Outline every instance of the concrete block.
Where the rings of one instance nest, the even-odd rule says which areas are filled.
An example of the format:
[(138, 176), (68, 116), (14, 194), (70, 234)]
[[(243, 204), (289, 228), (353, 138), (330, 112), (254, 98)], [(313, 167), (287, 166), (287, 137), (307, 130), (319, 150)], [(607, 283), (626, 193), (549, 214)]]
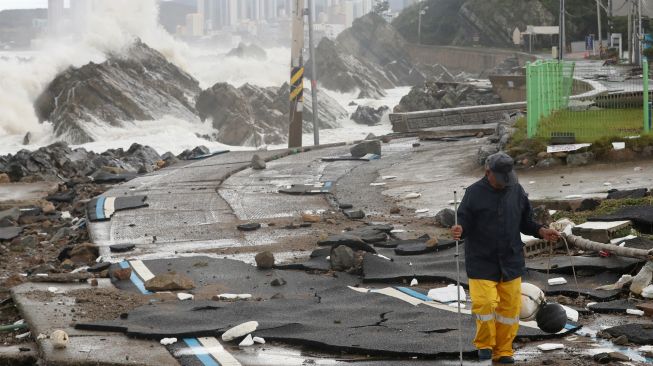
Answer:
[(590, 221), (580, 225), (575, 226), (572, 230), (572, 233), (577, 236), (580, 236), (586, 239), (602, 243), (609, 243), (615, 237), (617, 232), (623, 229), (631, 227), (632, 225), (631, 221), (598, 222), (594, 222)]

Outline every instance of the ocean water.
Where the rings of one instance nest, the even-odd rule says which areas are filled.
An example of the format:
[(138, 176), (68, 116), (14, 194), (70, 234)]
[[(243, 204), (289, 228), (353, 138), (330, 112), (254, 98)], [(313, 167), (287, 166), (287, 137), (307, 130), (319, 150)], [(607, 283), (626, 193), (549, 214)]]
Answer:
[[(87, 17), (88, 21), (77, 26), (81, 31), (77, 34), (46, 38), (36, 41), (32, 51), (0, 51), (0, 154), (14, 153), (22, 149), (33, 150), (57, 141), (51, 123), (39, 123), (33, 108), (33, 102), (55, 76), (70, 66), (79, 67), (90, 62), (102, 63), (108, 53), (120, 53), (137, 38), (163, 54), (172, 62), (186, 71), (198, 80), (202, 88), (207, 88), (218, 82), (227, 82), (238, 87), (246, 83), (262, 86), (281, 86), (289, 78), (290, 48), (266, 48), (267, 60), (228, 58), (226, 54), (239, 41), (210, 48), (191, 46), (174, 38), (157, 24), (158, 11), (155, 0), (114, 0), (104, 2)], [(171, 117), (164, 117), (154, 121), (125, 122), (119, 128), (100, 123), (89, 126), (88, 130), (96, 141), (80, 146), (98, 153), (109, 148), (127, 147), (135, 142), (152, 146), (160, 153), (168, 151), (175, 153), (203, 144), (213, 150), (253, 149), (250, 147), (229, 146), (197, 137), (216, 132), (209, 123), (186, 121)], [(386, 115), (379, 126), (359, 125), (348, 119), (340, 121), (342, 128), (320, 131), (320, 143), (329, 143), (360, 139), (371, 133), (379, 135), (391, 132), (391, 126)], [(410, 88), (397, 88), (388, 91), (388, 96), (383, 100), (356, 100), (357, 93), (345, 94), (326, 91), (352, 114), (357, 106), (349, 106), (349, 102), (373, 106), (387, 105), (392, 109)], [(313, 145), (313, 134), (306, 134), (303, 139), (305, 145)], [(22, 145), (24, 135), (29, 132), (32, 138), (29, 145)], [(310, 95), (306, 95), (306, 102), (310, 104)]]

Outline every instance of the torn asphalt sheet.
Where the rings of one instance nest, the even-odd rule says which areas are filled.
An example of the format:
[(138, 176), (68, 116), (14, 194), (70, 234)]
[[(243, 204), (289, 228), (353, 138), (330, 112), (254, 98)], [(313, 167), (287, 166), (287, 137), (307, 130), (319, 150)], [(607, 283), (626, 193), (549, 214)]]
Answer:
[(612, 190), (608, 192), (607, 199), (614, 199), (635, 198), (641, 198), (645, 197), (648, 191), (646, 188), (639, 188), (641, 189), (625, 190)]
[[(161, 259), (127, 262), (133, 270), (132, 274), (137, 277), (132, 280), (120, 281), (112, 279), (116, 288), (133, 292), (142, 292), (139, 288), (147, 277), (172, 272), (182, 273), (192, 279), (196, 289), (204, 287), (215, 288), (215, 295), (222, 293), (250, 294), (255, 298), (259, 297), (266, 299), (276, 295), (282, 295), (287, 298), (308, 298), (313, 297), (316, 291), (335, 286), (344, 286), (355, 285), (361, 281), (356, 277), (345, 273), (339, 273), (337, 278), (330, 276), (308, 274), (302, 271), (260, 270), (253, 266), (237, 260), (212, 258), (208, 257), (186, 257), (171, 259)], [(271, 286), (271, 281), (278, 277), (282, 277), (288, 284), (281, 286)], [(113, 264), (111, 270), (120, 268), (124, 263), (118, 264)], [(327, 262), (323, 256), (321, 260)]]
[(653, 327), (650, 323), (648, 324), (627, 324), (605, 329), (605, 331), (613, 337), (619, 337), (623, 335), (627, 337), (629, 342), (641, 345), (649, 345), (653, 344)]
[(324, 157), (320, 159), (325, 162), (346, 161), (366, 161), (377, 160), (381, 158), (381, 156), (376, 154), (366, 154), (365, 156), (361, 157), (354, 157), (350, 155), (328, 157)]
[(11, 240), (15, 238), (21, 234), (23, 230), (23, 227), (1, 227), (0, 230), (0, 240)]
[(611, 214), (604, 215), (590, 218), (589, 221), (614, 221), (631, 220), (637, 228), (647, 233), (653, 233), (653, 206), (647, 205), (642, 205), (638, 206), (630, 206), (624, 207)]
[(331, 192), (333, 186), (333, 182), (329, 181), (320, 183), (314, 184), (305, 185), (307, 184), (295, 184), (291, 185), (279, 190), (279, 193), (282, 193), (292, 195), (308, 195), (323, 194)]
[(632, 248), (645, 250), (649, 250), (653, 249), (653, 241), (650, 240), (642, 237), (632, 238), (634, 239), (625, 240), (623, 245), (627, 248)]
[[(213, 336), (243, 322), (255, 320), (261, 324), (253, 335), (292, 345), (312, 346), (327, 351), (383, 356), (454, 357), (458, 352), (458, 332), (462, 332), (464, 353), (469, 356), (476, 355), (472, 341), (476, 321), (470, 316), (463, 316), (463, 329), (458, 329), (457, 318), (452, 312), (424, 305), (414, 306), (396, 298), (377, 293), (359, 293), (344, 286), (317, 292), (315, 297), (302, 299), (279, 299), (259, 302), (251, 301), (228, 303), (209, 301), (171, 301), (154, 303), (132, 310), (126, 319), (121, 319), (77, 324), (76, 329), (125, 332), (129, 336), (157, 339), (165, 337), (190, 337)], [(552, 337), (537, 329), (521, 327), (518, 337), (536, 339)]]
[(147, 207), (148, 205), (145, 201), (148, 196), (137, 196), (115, 197), (110, 197), (100, 196), (90, 200), (86, 205), (87, 212), (87, 216), (90, 221), (105, 221), (110, 220), (113, 214), (117, 211)]
[(573, 259), (565, 255), (559, 255), (548, 258), (541, 258), (530, 259), (526, 261), (526, 268), (542, 272), (546, 272), (550, 264), (550, 273), (554, 273), (573, 274), (572, 263), (577, 272), (589, 274), (603, 272), (607, 270), (622, 273), (629, 273), (635, 269), (638, 265), (647, 262), (643, 260), (613, 256), (605, 257), (574, 256)]
[[(366, 253), (363, 259), (363, 281), (367, 283), (373, 282), (392, 283), (410, 281), (415, 278), (419, 281), (433, 281), (451, 283), (455, 283), (456, 276), (455, 248), (445, 249), (438, 252), (419, 255), (396, 256), (392, 249), (377, 248), (377, 253), (394, 260), (389, 261), (378, 256)], [(550, 274), (543, 273), (533, 270), (527, 270), (523, 278), (523, 282), (529, 282), (541, 288), (548, 295), (558, 295), (577, 296), (578, 292), (572, 275)], [(620, 274), (607, 271), (591, 276), (578, 277), (581, 294), (588, 296), (594, 299), (604, 301), (614, 299), (622, 290), (604, 291), (594, 290), (599, 286), (614, 283), (620, 278)], [(468, 289), (468, 279), (465, 271), (464, 254), (461, 255), (461, 284)], [(554, 277), (562, 277), (567, 280), (567, 284), (558, 286), (548, 286), (548, 279)], [(464, 253), (464, 245), (460, 245), (460, 252)]]
[(625, 299), (616, 300), (607, 302), (597, 303), (589, 305), (588, 308), (592, 311), (596, 313), (617, 313), (626, 314), (628, 309), (637, 309), (637, 302), (631, 300)]

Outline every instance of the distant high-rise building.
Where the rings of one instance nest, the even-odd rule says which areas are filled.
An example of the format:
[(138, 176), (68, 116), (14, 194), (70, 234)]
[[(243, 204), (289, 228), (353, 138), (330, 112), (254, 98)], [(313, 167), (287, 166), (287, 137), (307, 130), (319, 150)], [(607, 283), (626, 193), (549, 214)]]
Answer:
[(52, 35), (61, 32), (63, 23), (64, 15), (64, 0), (48, 0), (48, 28)]
[(93, 7), (93, 0), (70, 0), (71, 25), (74, 32), (78, 34), (83, 33), (86, 28), (89, 15), (91, 14)]
[(186, 15), (186, 29), (187, 35), (194, 37), (200, 37), (204, 35), (204, 19), (202, 14), (196, 13)]

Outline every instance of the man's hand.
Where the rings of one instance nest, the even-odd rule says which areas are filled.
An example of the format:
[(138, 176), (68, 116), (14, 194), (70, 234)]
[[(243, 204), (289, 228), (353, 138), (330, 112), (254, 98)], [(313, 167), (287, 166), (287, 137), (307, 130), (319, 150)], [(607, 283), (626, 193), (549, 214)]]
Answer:
[(453, 237), (454, 240), (460, 240), (463, 232), (463, 230), (462, 226), (458, 225), (451, 227), (451, 233)]
[(539, 233), (540, 237), (541, 237), (548, 242), (554, 243), (558, 241), (560, 238), (560, 233), (556, 230), (544, 227), (542, 227), (539, 231)]

